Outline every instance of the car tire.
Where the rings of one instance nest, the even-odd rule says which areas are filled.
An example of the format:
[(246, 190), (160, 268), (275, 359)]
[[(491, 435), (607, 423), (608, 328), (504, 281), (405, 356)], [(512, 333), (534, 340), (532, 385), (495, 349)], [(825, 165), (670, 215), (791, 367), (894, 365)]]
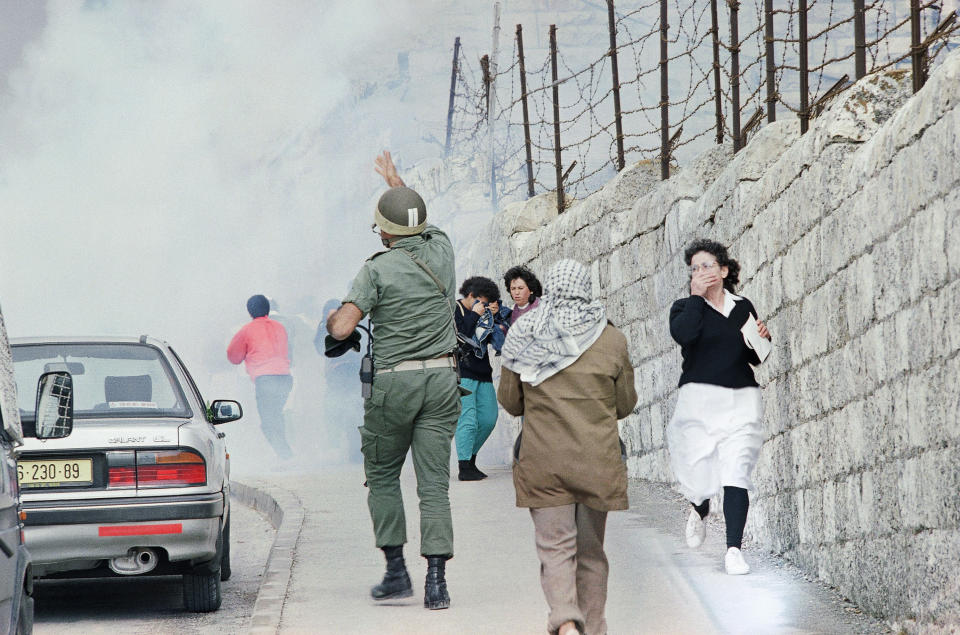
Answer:
[(193, 573), (183, 574), (183, 599), (186, 610), (193, 612), (214, 612), (221, 606), (221, 586), (220, 582), (221, 572), (218, 570), (210, 574)]
[(33, 631), (34, 613), (34, 599), (24, 590), (21, 591), (20, 607), (19, 605), (16, 635), (31, 635)]
[(225, 581), (229, 580), (232, 574), (230, 562), (230, 517), (228, 516), (222, 535), (222, 547), (220, 569), (220, 580)]

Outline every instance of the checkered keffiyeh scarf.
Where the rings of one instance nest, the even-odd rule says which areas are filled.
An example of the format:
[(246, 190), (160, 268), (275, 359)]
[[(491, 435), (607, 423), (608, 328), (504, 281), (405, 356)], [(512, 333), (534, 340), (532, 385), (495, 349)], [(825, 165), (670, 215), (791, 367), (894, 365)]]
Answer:
[(572, 260), (561, 260), (550, 270), (544, 281), (544, 292), (538, 308), (522, 316), (509, 330), (502, 350), (503, 366), (519, 374), (522, 381), (535, 386), (572, 364), (598, 339), (607, 323), (604, 305), (598, 301), (591, 301), (592, 286), (588, 269), (579, 262)]

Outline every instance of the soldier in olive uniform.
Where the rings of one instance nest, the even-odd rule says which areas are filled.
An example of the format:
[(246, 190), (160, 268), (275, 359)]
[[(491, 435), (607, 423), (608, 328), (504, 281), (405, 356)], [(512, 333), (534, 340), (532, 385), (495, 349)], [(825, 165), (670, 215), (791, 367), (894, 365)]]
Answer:
[(412, 586), (401, 552), (407, 537), (399, 477), (408, 449), (412, 449), (420, 502), (421, 554), (428, 562), (424, 606), (433, 610), (450, 607), (445, 578), (445, 561), (453, 556), (453, 529), (448, 493), (451, 442), (461, 407), (453, 353), (457, 345), (453, 319), (455, 277), (453, 248), (445, 233), (426, 223), (426, 207), (421, 197), (401, 181), (387, 151), (377, 159), (377, 170), (391, 187), (379, 200), (374, 223), (387, 250), (371, 257), (361, 269), (341, 307), (328, 315), (327, 330), (335, 339), (347, 339), (364, 316), (369, 315), (373, 325), (374, 376), (371, 396), (365, 400), (364, 424), (360, 429), (364, 467), (369, 489), (368, 501), (377, 547), (384, 551), (387, 563), (384, 580), (370, 591), (374, 599), (381, 600), (412, 596)]

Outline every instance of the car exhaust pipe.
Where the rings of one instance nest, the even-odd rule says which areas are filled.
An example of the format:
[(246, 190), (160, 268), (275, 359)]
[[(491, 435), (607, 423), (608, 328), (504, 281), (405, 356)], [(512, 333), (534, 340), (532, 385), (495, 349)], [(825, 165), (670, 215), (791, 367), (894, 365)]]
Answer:
[(155, 551), (149, 548), (131, 548), (126, 555), (113, 558), (108, 561), (109, 568), (116, 573), (122, 575), (138, 575), (147, 573), (153, 570), (158, 565), (158, 557)]

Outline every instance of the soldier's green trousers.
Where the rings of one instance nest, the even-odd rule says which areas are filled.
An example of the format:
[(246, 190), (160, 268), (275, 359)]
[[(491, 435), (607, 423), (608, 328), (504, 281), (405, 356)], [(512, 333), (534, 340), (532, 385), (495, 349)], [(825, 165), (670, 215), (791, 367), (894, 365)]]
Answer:
[(460, 411), (460, 403), (456, 374), (452, 369), (439, 368), (377, 374), (374, 379), (371, 397), (365, 400), (364, 424), (360, 429), (365, 472), (369, 489), (368, 504), (373, 524), (377, 548), (406, 544), (406, 524), (399, 477), (408, 449), (412, 450), (413, 463), (417, 478), (417, 491), (420, 501), (421, 555), (453, 555), (453, 529), (448, 493), (451, 443)]

